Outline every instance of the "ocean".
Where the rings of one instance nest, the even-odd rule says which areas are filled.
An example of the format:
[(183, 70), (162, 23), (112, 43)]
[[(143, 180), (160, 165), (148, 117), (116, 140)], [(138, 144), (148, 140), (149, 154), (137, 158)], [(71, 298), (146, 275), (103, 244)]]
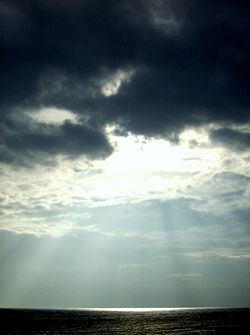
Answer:
[(209, 308), (153, 309), (53, 309), (49, 310), (41, 309), (1, 309), (0, 310), (0, 334), (37, 334), (61, 334), (87, 334), (91, 335), (96, 334), (157, 334), (244, 334), (249, 334), (250, 326), (250, 308), (241, 309)]

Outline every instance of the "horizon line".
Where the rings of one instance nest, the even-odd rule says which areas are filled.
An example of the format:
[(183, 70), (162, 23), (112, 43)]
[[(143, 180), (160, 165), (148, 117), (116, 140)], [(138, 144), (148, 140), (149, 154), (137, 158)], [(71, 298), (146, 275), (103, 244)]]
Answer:
[(245, 307), (213, 306), (199, 306), (193, 307), (195, 306), (189, 307), (47, 307), (49, 308), (41, 307), (4, 307), (0, 306), (0, 310), (6, 309), (15, 310), (52, 310), (50, 311), (57, 310), (66, 310), (71, 311), (69, 310), (75, 311), (73, 310), (80, 311), (107, 311), (130, 312), (138, 312), (163, 311), (186, 310), (189, 309), (250, 309), (250, 305), (249, 307), (243, 306)]

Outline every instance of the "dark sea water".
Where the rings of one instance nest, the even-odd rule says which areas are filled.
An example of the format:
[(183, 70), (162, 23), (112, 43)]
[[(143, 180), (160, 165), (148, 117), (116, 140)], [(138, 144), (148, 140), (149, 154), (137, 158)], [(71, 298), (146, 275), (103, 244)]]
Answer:
[(57, 310), (25, 309), (0, 309), (0, 330), (1, 334), (136, 334), (237, 334), (249, 334), (250, 326), (250, 309), (204, 309), (189, 308), (185, 309), (148, 309), (144, 310), (140, 309), (129, 310), (119, 309), (105, 309), (99, 310), (87, 309)]

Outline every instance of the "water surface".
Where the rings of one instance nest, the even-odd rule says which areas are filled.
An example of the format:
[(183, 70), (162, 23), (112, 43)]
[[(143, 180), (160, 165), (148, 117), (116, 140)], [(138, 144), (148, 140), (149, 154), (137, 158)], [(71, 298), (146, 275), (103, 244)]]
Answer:
[(1, 334), (77, 334), (155, 334), (245, 334), (249, 333), (250, 327), (250, 309), (243, 309), (186, 308), (182, 309), (60, 309), (56, 310), (34, 309), (0, 309), (1, 327)]

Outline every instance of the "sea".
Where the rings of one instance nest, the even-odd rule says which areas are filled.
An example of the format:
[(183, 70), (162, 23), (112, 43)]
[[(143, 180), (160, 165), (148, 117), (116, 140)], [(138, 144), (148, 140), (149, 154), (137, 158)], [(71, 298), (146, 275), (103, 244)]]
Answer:
[(231, 308), (155, 308), (139, 309), (137, 308), (105, 309), (8, 309), (0, 308), (0, 334), (51, 334), (87, 334), (91, 335), (96, 334), (177, 334), (250, 334), (250, 308)]

